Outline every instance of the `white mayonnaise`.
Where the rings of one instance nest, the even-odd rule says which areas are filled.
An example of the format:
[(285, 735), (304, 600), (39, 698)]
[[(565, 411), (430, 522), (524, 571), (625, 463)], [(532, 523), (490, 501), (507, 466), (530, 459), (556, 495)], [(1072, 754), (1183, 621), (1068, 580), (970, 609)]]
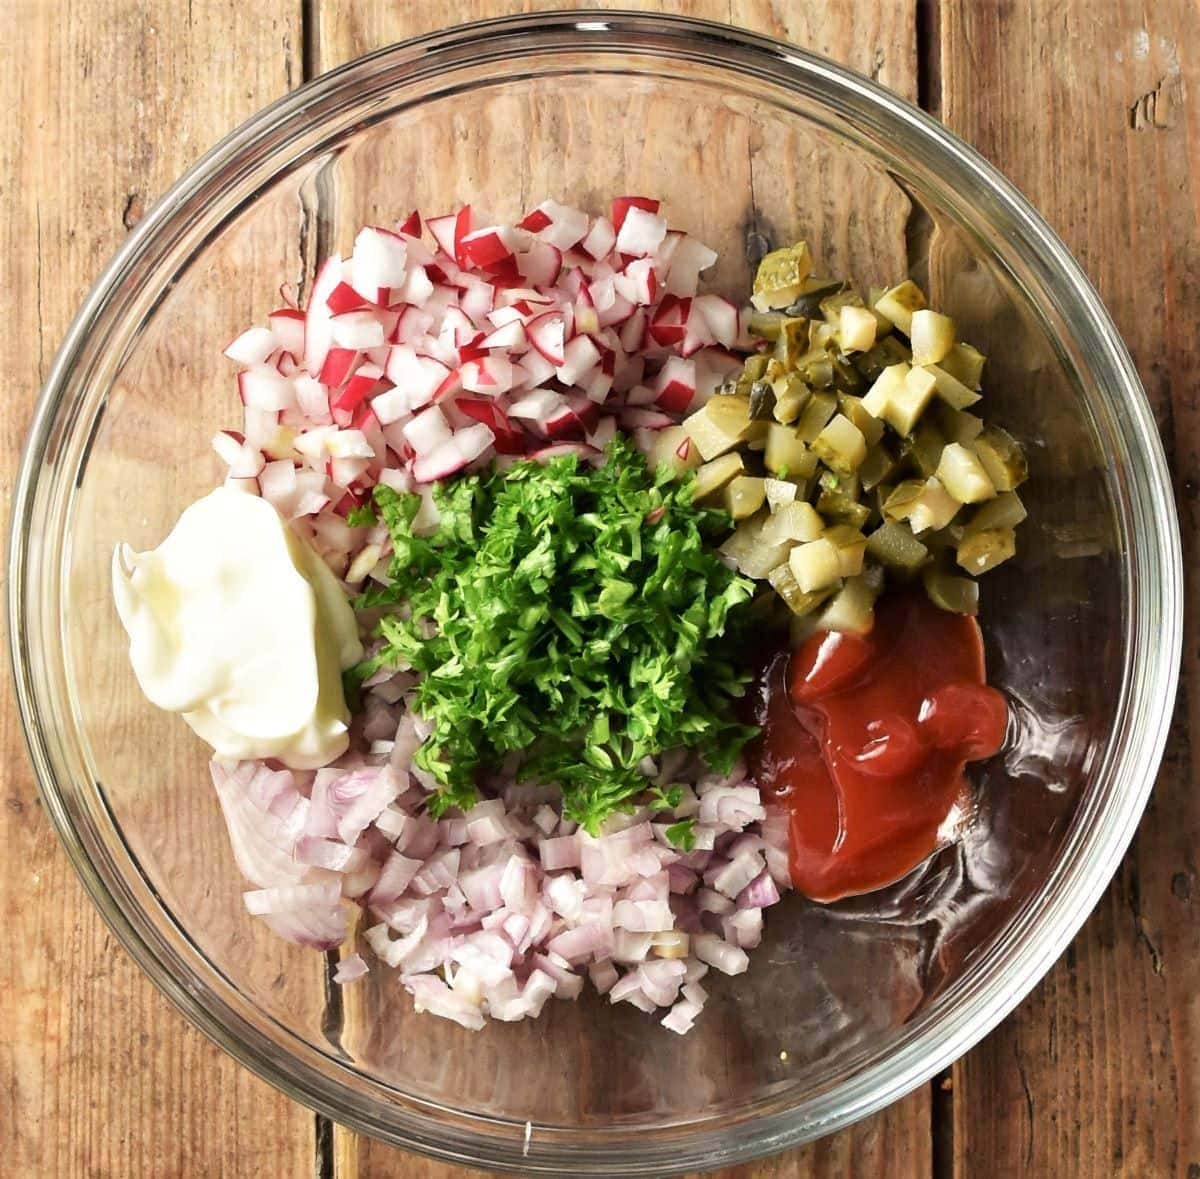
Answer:
[(353, 613), (339, 582), (312, 548), (293, 533), (270, 503), (256, 496), (222, 486), (187, 508), (160, 547), (140, 554), (121, 544), (113, 554), (113, 587), (118, 612), (129, 636), (131, 661), (143, 692), (158, 707), (178, 713), (223, 759), (276, 758), (293, 769), (311, 769), (328, 763), (347, 749), (349, 720), (340, 673), (363, 656)]

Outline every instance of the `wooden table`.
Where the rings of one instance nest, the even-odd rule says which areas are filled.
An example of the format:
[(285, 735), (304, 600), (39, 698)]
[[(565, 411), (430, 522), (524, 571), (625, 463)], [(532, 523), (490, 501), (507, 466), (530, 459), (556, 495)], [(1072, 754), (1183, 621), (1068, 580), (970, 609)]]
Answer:
[[(1064, 236), (1104, 295), (1134, 354), (1172, 457), (1186, 543), (1200, 530), (1200, 13), (1195, 0), (773, 0), (625, 0), (625, 6), (719, 19), (793, 40), (853, 65), (929, 109), (1004, 169)], [(153, 199), (210, 144), (262, 105), (318, 73), (376, 47), (452, 23), (522, 10), (563, 7), (534, 0), (293, 0), (272, 4), (214, 0), (10, 0), (0, 21), (0, 256), (6, 297), (0, 354), (9, 377), (0, 428), (0, 478), (10, 491), (32, 401), (75, 307), (107, 258)], [(833, 1138), (736, 1172), (740, 1176), (1200, 1176), (1200, 878), (1200, 795), (1194, 787), (1190, 731), (1200, 732), (1200, 669), (1194, 632), (1187, 642), (1178, 716), (1154, 799), (1118, 876), (1066, 955), (1018, 1012), (950, 1072), (885, 1112)], [(0, 1173), (16, 1176), (463, 1176), (349, 1134), (287, 1100), (227, 1059), (187, 1024), (135, 969), (86, 900), (43, 812), (26, 764), (15, 710), (6, 694), (0, 713), (0, 741), (8, 768), (0, 793), (0, 908), (9, 942), (0, 964)]]

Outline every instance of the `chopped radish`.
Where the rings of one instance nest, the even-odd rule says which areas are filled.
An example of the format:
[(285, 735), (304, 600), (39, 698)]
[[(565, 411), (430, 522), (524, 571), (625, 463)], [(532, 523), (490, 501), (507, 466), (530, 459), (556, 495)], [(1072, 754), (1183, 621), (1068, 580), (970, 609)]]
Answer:
[(569, 250), (583, 239), (589, 230), (589, 219), (586, 213), (551, 200), (545, 200), (520, 223), (520, 227), (538, 234), (541, 240), (563, 251)]
[(444, 415), (439, 407), (434, 406), (424, 411), (406, 424), (403, 432), (409, 444), (418, 456), (431, 453), (451, 438), (452, 433)]
[(563, 360), (556, 368), (556, 374), (562, 383), (569, 386), (579, 384), (581, 379), (600, 363), (601, 358), (600, 353), (592, 339), (585, 335), (577, 335), (568, 342), (563, 351)]
[(413, 266), (408, 271), (402, 284), (392, 290), (393, 301), (416, 307), (424, 307), (434, 292), (435, 286), (424, 266)]
[(385, 376), (399, 389), (403, 390), (410, 408), (419, 408), (430, 401), (439, 387), (451, 373), (449, 367), (434, 359), (426, 356), (418, 356), (410, 345), (393, 345), (390, 349), (385, 369)]
[(317, 274), (309, 300), (305, 321), (305, 364), (310, 373), (319, 374), (333, 340), (332, 315), (327, 304), (328, 297), (341, 280), (342, 258), (335, 253), (322, 266)]
[(495, 396), (506, 392), (513, 387), (514, 379), (514, 366), (509, 360), (495, 356), (489, 356), (482, 359), (470, 361), (463, 365), (459, 371), (461, 387), (470, 392), (485, 393)]
[(456, 253), (455, 244), (455, 225), (458, 218), (454, 213), (443, 216), (435, 217), (426, 219), (425, 226), (429, 231), (441, 250), (448, 258), (453, 259)]
[(318, 377), (322, 384), (329, 386), (338, 386), (350, 377), (361, 360), (361, 353), (355, 348), (335, 347), (329, 349), (319, 372)]
[(355, 240), (353, 252), (353, 270), (356, 288), (365, 292), (371, 289), (385, 289), (399, 286), (405, 280), (408, 250), (404, 238), (399, 234), (380, 227), (368, 226), (361, 229)]
[(304, 330), (305, 314), (294, 308), (283, 308), (272, 312), (267, 316), (271, 331), (280, 348), (297, 357), (304, 356), (305, 334)]
[(557, 366), (564, 363), (565, 333), (565, 322), (563, 314), (556, 312), (548, 312), (529, 321), (526, 328), (530, 344), (551, 364)]
[(552, 244), (544, 241), (535, 241), (524, 251), (517, 256), (516, 263), (518, 272), (525, 281), (537, 286), (551, 286), (557, 281), (562, 269), (562, 251)]
[(621, 292), (625, 297), (638, 305), (645, 306), (652, 304), (655, 300), (657, 292), (657, 279), (653, 261), (649, 258), (640, 258), (629, 264), (622, 276), (627, 282)]
[(700, 272), (713, 265), (717, 259), (717, 254), (697, 239), (684, 234), (679, 241), (672, 255), (666, 281), (666, 289), (669, 293), (683, 297), (690, 297), (696, 294)]
[(239, 393), (244, 405), (263, 410), (278, 411), (297, 407), (295, 384), (292, 380), (281, 376), (276, 369), (263, 366), (243, 370), (238, 376)]
[(419, 483), (431, 482), (446, 478), (460, 470), (479, 457), (492, 445), (495, 436), (486, 425), (477, 424), (458, 431), (428, 454), (418, 456), (413, 466), (413, 476)]
[(343, 314), (335, 315), (332, 322), (334, 343), (341, 348), (364, 350), (385, 344), (386, 334), (382, 323), (377, 316), (368, 311), (353, 311)]
[(462, 238), (458, 246), (461, 264), (487, 269), (511, 257), (522, 244), (520, 239), (523, 235), (518, 230), (505, 226), (492, 226), (471, 232)]
[(637, 196), (624, 196), (613, 199), (611, 208), (612, 224), (615, 230), (619, 233), (630, 210), (635, 208), (653, 214), (659, 212), (660, 202), (656, 199)]
[(669, 357), (665, 363), (655, 382), (654, 387), (657, 405), (665, 411), (680, 414), (686, 411), (694, 396), (696, 383), (694, 362), (677, 357)]
[(655, 214), (637, 206), (632, 206), (627, 209), (618, 231), (616, 248), (622, 254), (640, 257), (653, 254), (663, 242), (667, 231), (667, 223)]
[(722, 296), (714, 294), (703, 294), (695, 297), (692, 304), (691, 318), (697, 316), (701, 317), (708, 328), (713, 340), (727, 348), (733, 347), (738, 335), (738, 324), (739, 314), (736, 305)]
[(607, 257), (614, 247), (616, 240), (616, 230), (610, 221), (602, 217), (595, 220), (587, 234), (580, 243), (580, 248), (593, 258), (597, 260)]
[(327, 301), (327, 305), (331, 313), (336, 317), (373, 305), (377, 300), (373, 297), (378, 295), (378, 289), (370, 295), (361, 292), (348, 282), (342, 280), (331, 292)]
[(245, 366), (262, 365), (278, 347), (282, 346), (271, 329), (260, 327), (252, 327), (240, 335), (227, 346), (224, 355), (236, 363)]

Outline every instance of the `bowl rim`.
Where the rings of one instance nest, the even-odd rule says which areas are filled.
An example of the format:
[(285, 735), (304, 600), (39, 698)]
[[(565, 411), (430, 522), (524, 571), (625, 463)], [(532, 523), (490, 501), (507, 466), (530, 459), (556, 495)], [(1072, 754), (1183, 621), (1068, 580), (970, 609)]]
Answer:
[[(203, 155), (151, 208), (100, 275), (67, 332), (38, 400), (18, 475), (10, 534), (8, 606), (10, 665), (25, 738), (43, 801), (81, 881), (106, 922), (156, 986), (219, 1047), (288, 1096), (354, 1129), (450, 1162), (532, 1173), (655, 1175), (738, 1163), (834, 1132), (888, 1105), (932, 1077), (993, 1029), (1040, 980), (1090, 913), (1119, 863), (1144, 808), (1166, 742), (1182, 647), (1182, 566), (1179, 530), (1165, 454), (1134, 365), (1099, 297), (1061, 240), (1012, 184), (963, 141), (910, 103), (876, 83), (811, 51), (729, 25), (683, 17), (609, 10), (573, 10), (490, 19), (442, 30), (376, 50), (317, 77), (262, 109)], [(453, 54), (454, 63), (512, 38), (536, 38), (538, 53), (610, 52), (612, 34), (666, 44), (657, 55), (686, 61), (699, 46), (734, 52), (733, 73), (764, 75), (783, 89), (805, 78), (830, 88), (859, 109), (905, 129), (960, 177), (982, 186), (1015, 229), (1015, 245), (1079, 315), (1095, 364), (1106, 370), (1112, 385), (1100, 391), (1122, 413), (1145, 504), (1125, 490), (1115, 506), (1154, 521), (1146, 563), (1158, 578), (1129, 576), (1123, 706), (1128, 712), (1131, 683), (1142, 688), (1130, 741), (1106, 768), (1125, 786), (1094, 828), (1062, 893), (1038, 914), (1039, 936), (1022, 942), (1008, 962), (979, 979), (942, 1026), (926, 1029), (890, 1059), (851, 1079), (802, 1121), (788, 1108), (671, 1140), (666, 1156), (644, 1141), (630, 1152), (627, 1127), (600, 1130), (582, 1148), (547, 1137), (534, 1144), (509, 1137), (470, 1141), (479, 1130), (513, 1122), (469, 1114), (470, 1127), (456, 1134), (418, 1113), (395, 1107), (389, 1126), (364, 1114), (362, 1101), (339, 1099), (338, 1085), (309, 1068), (287, 1070), (229, 1005), (188, 985), (117, 899), (90, 856), (58, 786), (54, 760), (45, 740), (26, 624), (33, 591), (28, 583), (33, 519), (47, 447), (68, 390), (72, 369), (100, 314), (136, 262), (210, 173), (249, 151), (263, 136), (387, 62), (393, 68)], [(1065, 879), (1068, 846), (1055, 871)]]

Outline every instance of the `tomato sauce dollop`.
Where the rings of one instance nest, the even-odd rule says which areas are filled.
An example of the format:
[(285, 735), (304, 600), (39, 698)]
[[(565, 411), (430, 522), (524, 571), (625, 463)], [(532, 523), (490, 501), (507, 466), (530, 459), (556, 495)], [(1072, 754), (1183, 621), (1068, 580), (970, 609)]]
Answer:
[(964, 763), (994, 755), (1002, 745), (1008, 723), (1005, 699), (986, 684), (982, 638), (975, 619), (938, 610), (923, 594), (886, 595), (876, 606), (874, 627), (868, 635), (817, 631), (798, 650), (778, 655), (766, 666), (755, 718), (763, 730), (752, 751), (759, 788), (790, 812), (790, 866), (793, 886), (813, 900), (827, 901), (880, 888), (902, 877), (935, 850), (938, 829), (965, 787)]

